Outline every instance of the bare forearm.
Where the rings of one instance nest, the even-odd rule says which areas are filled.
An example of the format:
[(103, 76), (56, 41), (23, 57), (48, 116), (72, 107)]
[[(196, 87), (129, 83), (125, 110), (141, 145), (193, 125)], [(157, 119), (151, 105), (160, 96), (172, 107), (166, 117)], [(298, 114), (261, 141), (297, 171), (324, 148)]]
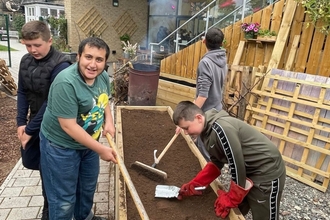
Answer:
[(105, 113), (104, 111), (105, 115), (105, 123), (114, 124), (113, 119), (111, 112), (110, 103), (105, 107)]
[(100, 154), (102, 150), (105, 146), (104, 146), (100, 143), (94, 139), (80, 126), (76, 123), (72, 123), (72, 120), (71, 122), (67, 123), (69, 122), (60, 123), (63, 130), (71, 137), (76, 141), (86, 147)]
[(198, 106), (200, 108), (203, 106), (207, 98), (205, 97), (198, 96), (194, 101), (194, 104)]

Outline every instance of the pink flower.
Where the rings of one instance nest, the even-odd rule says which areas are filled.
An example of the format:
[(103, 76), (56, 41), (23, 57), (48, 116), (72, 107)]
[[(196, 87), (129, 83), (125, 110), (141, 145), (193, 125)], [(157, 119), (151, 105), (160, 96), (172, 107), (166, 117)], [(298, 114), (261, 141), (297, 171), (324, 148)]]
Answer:
[(257, 23), (243, 23), (241, 26), (243, 32), (246, 33), (256, 33), (258, 32), (260, 28), (260, 24), (256, 22)]

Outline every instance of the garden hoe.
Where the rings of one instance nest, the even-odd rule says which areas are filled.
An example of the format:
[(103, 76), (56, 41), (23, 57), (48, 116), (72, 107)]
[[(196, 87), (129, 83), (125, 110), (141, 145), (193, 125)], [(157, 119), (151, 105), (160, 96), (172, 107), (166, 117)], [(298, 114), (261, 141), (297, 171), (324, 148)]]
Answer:
[(179, 134), (175, 134), (170, 141), (166, 146), (157, 159), (156, 154), (157, 150), (154, 151), (154, 164), (151, 166), (144, 164), (138, 161), (136, 161), (132, 164), (132, 168), (136, 168), (143, 172), (144, 175), (153, 180), (158, 181), (165, 180), (167, 177), (167, 173), (158, 169), (155, 168), (156, 166), (162, 158), (172, 144)]

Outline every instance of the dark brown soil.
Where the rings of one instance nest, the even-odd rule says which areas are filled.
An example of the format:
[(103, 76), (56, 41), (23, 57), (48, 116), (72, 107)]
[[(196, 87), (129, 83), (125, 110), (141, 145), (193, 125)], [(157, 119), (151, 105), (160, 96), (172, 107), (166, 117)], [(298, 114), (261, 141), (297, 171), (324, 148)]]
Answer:
[(20, 157), (20, 144), (17, 136), (16, 117), (17, 108), (16, 107), (16, 100), (9, 97), (0, 98), (0, 129), (1, 133), (0, 138), (0, 187), (4, 181), (13, 168), (16, 164)]
[[(155, 220), (167, 220), (171, 219), (182, 220), (203, 220), (218, 219), (215, 215), (213, 206), (216, 199), (216, 195), (213, 191), (211, 187), (207, 188), (202, 196), (195, 196), (186, 198), (180, 202), (177, 198), (172, 199), (154, 198), (156, 185), (160, 184), (180, 186), (184, 183), (189, 182), (201, 169), (198, 159), (194, 155), (188, 146), (184, 138), (180, 134), (157, 166), (157, 169), (167, 172), (168, 178), (164, 181), (154, 181), (147, 177), (141, 172), (129, 166), (136, 160), (150, 166), (154, 163), (153, 152), (157, 148), (157, 157), (173, 136), (175, 132), (175, 127), (168, 113), (163, 113), (158, 111), (140, 110), (128, 110), (126, 109), (122, 111), (122, 117), (124, 156), (125, 164), (128, 168), (129, 173), (136, 189), (150, 219)], [(126, 194), (127, 202), (128, 219), (132, 220), (140, 218), (137, 210), (128, 190)]]

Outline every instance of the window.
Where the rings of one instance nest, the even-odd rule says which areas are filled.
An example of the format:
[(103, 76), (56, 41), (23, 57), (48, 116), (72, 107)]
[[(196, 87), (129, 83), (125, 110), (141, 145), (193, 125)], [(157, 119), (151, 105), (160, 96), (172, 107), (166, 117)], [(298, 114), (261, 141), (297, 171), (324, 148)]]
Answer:
[(35, 16), (35, 8), (29, 7), (28, 10), (28, 16)]
[(48, 8), (40, 8), (40, 13), (42, 17), (47, 17), (49, 15), (48, 10)]
[(50, 9), (50, 15), (54, 17), (57, 17), (58, 16), (57, 11), (57, 9)]
[(176, 15), (177, 1), (175, 0), (169, 0), (165, 1), (161, 0), (155, 0), (150, 3), (150, 15)]

